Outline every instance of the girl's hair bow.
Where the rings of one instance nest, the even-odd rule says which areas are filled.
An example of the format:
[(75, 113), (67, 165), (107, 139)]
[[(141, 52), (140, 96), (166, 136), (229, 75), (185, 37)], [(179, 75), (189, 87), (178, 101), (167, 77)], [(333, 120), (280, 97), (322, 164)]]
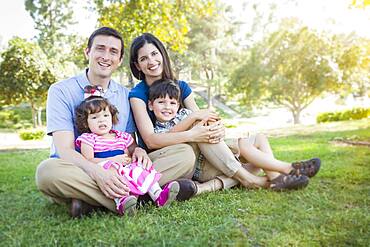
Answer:
[(91, 96), (98, 96), (103, 97), (104, 95), (104, 91), (102, 87), (100, 86), (98, 86), (88, 85), (84, 87), (84, 99), (86, 99), (90, 97)]

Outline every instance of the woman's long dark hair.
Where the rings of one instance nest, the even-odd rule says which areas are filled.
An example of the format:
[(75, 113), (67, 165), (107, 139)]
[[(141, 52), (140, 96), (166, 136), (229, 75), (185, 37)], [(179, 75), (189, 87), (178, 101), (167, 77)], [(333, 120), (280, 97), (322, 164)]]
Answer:
[(149, 33), (145, 33), (140, 36), (136, 37), (133, 41), (130, 50), (130, 64), (131, 72), (133, 73), (134, 77), (140, 80), (144, 80), (145, 79), (145, 75), (143, 72), (138, 70), (135, 64), (138, 63), (138, 52), (140, 48), (141, 48), (146, 44), (153, 44), (160, 52), (163, 58), (163, 66), (162, 79), (171, 79), (169, 80), (177, 81), (174, 76), (174, 75), (172, 71), (171, 64), (168, 53), (163, 44), (160, 40), (153, 35)]

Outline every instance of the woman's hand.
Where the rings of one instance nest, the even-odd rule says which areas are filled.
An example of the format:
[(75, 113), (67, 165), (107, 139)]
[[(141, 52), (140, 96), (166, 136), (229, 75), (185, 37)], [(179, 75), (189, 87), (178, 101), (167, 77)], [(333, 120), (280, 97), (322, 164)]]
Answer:
[(217, 143), (223, 140), (224, 134), (224, 129), (223, 124), (218, 121), (212, 124), (207, 126), (207, 120), (202, 120), (195, 125), (189, 130), (191, 133), (193, 142)]
[(219, 142), (224, 140), (225, 134), (225, 128), (222, 122), (223, 121), (217, 121), (213, 123), (209, 123), (210, 131), (211, 131), (209, 143), (219, 143)]
[(214, 122), (220, 120), (219, 116), (213, 111), (208, 109), (201, 109), (203, 110), (199, 110), (192, 113), (191, 115), (194, 119), (199, 120), (204, 120)]
[(98, 165), (91, 166), (91, 168), (95, 170), (92, 171), (92, 177), (96, 182), (98, 186), (104, 195), (109, 198), (113, 199), (119, 197), (128, 196), (130, 191), (123, 177), (118, 174), (116, 168), (115, 170), (112, 166), (110, 169), (106, 170), (102, 167)]
[(147, 154), (145, 150), (139, 147), (136, 147), (132, 155), (132, 161), (135, 162), (135, 161), (137, 162), (139, 166), (141, 166), (145, 169), (150, 169), (152, 165), (152, 162)]

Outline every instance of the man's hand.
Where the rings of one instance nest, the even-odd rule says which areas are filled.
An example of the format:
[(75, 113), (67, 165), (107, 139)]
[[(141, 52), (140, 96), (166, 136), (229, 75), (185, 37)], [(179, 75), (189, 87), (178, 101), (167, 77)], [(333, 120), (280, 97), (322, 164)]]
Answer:
[(141, 166), (145, 169), (150, 169), (152, 165), (152, 162), (147, 154), (145, 150), (139, 147), (136, 147), (132, 155), (132, 161), (135, 162), (135, 161), (137, 162), (139, 166)]
[(124, 178), (117, 173), (117, 170), (112, 167), (110, 169), (106, 170), (100, 166), (98, 165), (90, 166), (93, 170), (91, 175), (93, 179), (94, 179), (98, 186), (105, 196), (112, 199), (129, 195), (129, 188), (126, 184)]

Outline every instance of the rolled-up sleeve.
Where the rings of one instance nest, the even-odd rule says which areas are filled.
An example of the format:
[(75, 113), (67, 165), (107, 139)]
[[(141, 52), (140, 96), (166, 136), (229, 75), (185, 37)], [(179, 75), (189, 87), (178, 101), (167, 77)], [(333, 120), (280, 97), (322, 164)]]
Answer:
[(67, 101), (67, 97), (61, 89), (55, 85), (52, 85), (49, 89), (48, 93), (47, 102), (47, 109), (46, 107), (47, 113), (46, 112), (47, 120), (47, 134), (51, 136), (53, 132), (66, 130), (74, 132), (73, 113), (73, 108)]

